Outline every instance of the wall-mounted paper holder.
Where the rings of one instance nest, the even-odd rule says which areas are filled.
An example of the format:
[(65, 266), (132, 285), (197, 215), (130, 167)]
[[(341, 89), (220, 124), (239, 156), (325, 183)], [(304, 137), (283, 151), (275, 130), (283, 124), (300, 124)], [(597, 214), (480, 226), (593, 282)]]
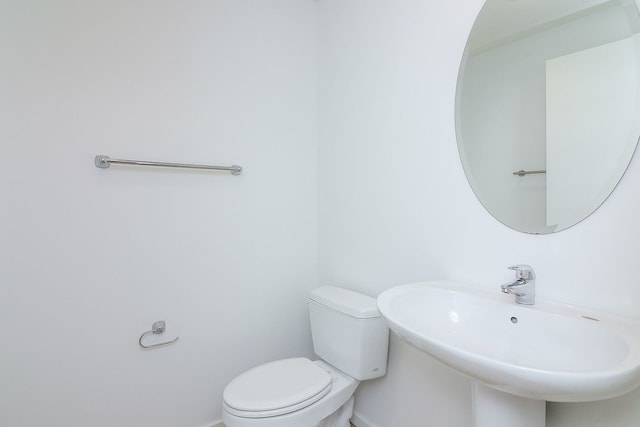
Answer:
[(155, 321), (152, 326), (152, 330), (145, 332), (140, 336), (139, 341), (139, 345), (145, 349), (149, 349), (169, 345), (175, 343), (179, 338), (178, 336), (173, 340), (150, 345), (146, 345), (142, 342), (144, 337), (149, 334), (157, 334), (155, 335), (161, 334), (165, 331), (166, 327), (166, 321)]

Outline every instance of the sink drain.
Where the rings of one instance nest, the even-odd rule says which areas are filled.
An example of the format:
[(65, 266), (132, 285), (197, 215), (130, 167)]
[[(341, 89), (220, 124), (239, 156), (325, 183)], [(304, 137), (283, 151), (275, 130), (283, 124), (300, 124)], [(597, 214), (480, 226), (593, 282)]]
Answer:
[(518, 323), (518, 318), (514, 316), (513, 315), (510, 319), (511, 323), (515, 324)]

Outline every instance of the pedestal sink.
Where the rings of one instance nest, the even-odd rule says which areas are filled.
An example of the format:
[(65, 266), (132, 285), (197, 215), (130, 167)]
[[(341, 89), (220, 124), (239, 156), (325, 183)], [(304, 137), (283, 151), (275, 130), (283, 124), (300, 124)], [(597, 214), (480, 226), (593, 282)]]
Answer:
[(543, 427), (545, 420), (545, 401), (577, 402), (607, 399), (627, 393), (640, 385), (640, 321), (581, 309), (570, 305), (541, 301), (531, 306), (515, 304), (512, 297), (492, 289), (453, 282), (437, 281), (398, 286), (383, 292), (378, 298), (378, 307), (392, 330), (405, 340), (451, 367), (473, 379), (474, 427)]

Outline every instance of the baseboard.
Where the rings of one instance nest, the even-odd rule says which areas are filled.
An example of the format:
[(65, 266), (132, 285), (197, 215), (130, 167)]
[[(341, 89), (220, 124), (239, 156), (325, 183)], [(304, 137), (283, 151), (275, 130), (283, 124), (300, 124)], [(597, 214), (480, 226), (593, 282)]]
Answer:
[(367, 421), (357, 414), (354, 413), (351, 419), (351, 422), (354, 426), (359, 427), (377, 427), (374, 425)]

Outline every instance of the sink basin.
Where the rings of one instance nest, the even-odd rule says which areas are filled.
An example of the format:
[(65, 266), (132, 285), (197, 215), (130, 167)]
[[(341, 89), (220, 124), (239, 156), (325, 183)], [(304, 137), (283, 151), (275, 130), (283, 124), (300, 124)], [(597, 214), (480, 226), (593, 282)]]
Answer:
[(527, 399), (573, 402), (601, 400), (624, 394), (640, 385), (640, 321), (580, 309), (572, 306), (541, 301), (532, 306), (514, 304), (513, 296), (502, 294), (498, 286), (495, 290), (452, 282), (437, 281), (403, 285), (384, 291), (378, 298), (378, 307), (392, 330), (405, 340), (444, 363), (492, 388)]

